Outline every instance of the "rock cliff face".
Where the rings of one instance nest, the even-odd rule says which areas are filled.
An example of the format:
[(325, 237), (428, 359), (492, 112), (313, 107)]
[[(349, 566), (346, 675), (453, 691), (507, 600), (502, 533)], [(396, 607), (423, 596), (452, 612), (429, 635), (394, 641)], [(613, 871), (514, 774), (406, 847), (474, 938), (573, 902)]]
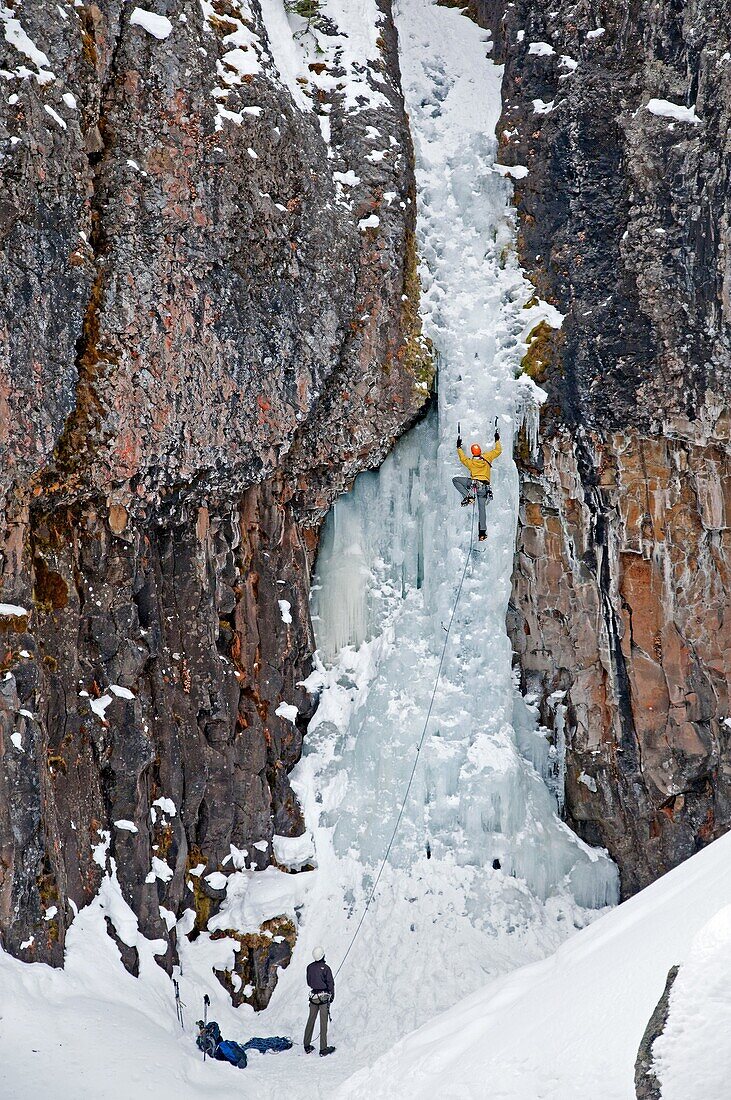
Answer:
[(567, 815), (587, 838), (606, 845), (621, 867), (625, 895), (643, 886), (731, 825), (729, 695), (731, 677), (731, 425), (728, 366), (731, 349), (731, 190), (729, 186), (731, 59), (727, 5), (660, 3), (495, 3), (477, 0), (470, 13), (490, 30), (496, 59), (504, 61), (504, 107), (499, 133), (503, 162), (514, 167), (520, 256), (539, 294), (566, 315), (559, 334), (542, 325), (533, 332), (523, 366), (547, 391), (537, 461), (522, 453), (523, 500), (517, 546), (511, 631), (526, 685), (541, 698), (544, 719), (567, 745)]
[[(426, 399), (430, 377), (429, 353), (420, 336), (413, 236), (413, 175), (389, 0), (359, 26), (306, 22), (255, 0), (156, 0), (146, 13), (120, 1), (45, 6), (30, 0), (1, 9), (0, 62), (6, 90), (0, 124), (0, 312), (0, 866), (0, 934), (3, 946), (24, 959), (61, 963), (66, 929), (112, 865), (145, 935), (166, 938), (171, 964), (176, 940), (160, 913), (194, 908), (200, 930), (222, 896), (189, 868), (226, 871), (231, 845), (246, 852), (245, 867), (263, 868), (272, 862), (272, 836), (301, 834), (303, 819), (288, 780), (313, 703), (298, 684), (308, 673), (312, 644), (308, 608), (309, 557), (324, 509), (360, 469), (377, 464)], [(273, 945), (253, 936), (238, 988), (252, 980), (256, 1004), (267, 1002), (276, 964), (287, 963), (292, 928)], [(132, 970), (134, 952), (119, 946)]]

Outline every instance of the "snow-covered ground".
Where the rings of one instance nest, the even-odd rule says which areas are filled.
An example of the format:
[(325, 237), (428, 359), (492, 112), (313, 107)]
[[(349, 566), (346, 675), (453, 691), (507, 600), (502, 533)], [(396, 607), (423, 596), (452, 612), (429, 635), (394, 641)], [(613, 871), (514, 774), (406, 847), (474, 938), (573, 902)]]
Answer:
[(731, 1077), (731, 1045), (727, 1039), (731, 1012), (730, 969), (731, 835), (725, 836), (578, 934), (548, 959), (508, 975), (436, 1019), (394, 1047), (387, 1055), (346, 1083), (338, 1095), (352, 1100), (399, 1097), (477, 1100), (633, 1100), (633, 1073), (638, 1047), (672, 964), (682, 964), (671, 995), (668, 1027), (655, 1046), (663, 1100), (724, 1100)]
[[(614, 943), (605, 921), (633, 922), (625, 906), (566, 945), (565, 941), (617, 898), (617, 871), (605, 855), (582, 844), (559, 819), (550, 785), (560, 767), (535, 721), (535, 709), (515, 692), (506, 627), (519, 483), (511, 454), (515, 427), (524, 417), (531, 432), (540, 393), (515, 375), (529, 330), (541, 319), (561, 324), (555, 309), (525, 303), (534, 294), (516, 263), (509, 183), (496, 164), (494, 129), (500, 110), (500, 71), (488, 61), (488, 36), (458, 12), (421, 0), (397, 0), (404, 86), (416, 143), (424, 320), (440, 359), (438, 408), (399, 444), (378, 474), (365, 474), (336, 506), (324, 532), (314, 606), (321, 659), (310, 686), (322, 694), (293, 782), (306, 812), (318, 869), (300, 875), (235, 873), (229, 884), (226, 921), (245, 921), (298, 906), (300, 933), (292, 964), (281, 977), (268, 1011), (233, 1010), (210, 968), (231, 956), (232, 940), (182, 942), (180, 983), (186, 1028), (177, 1023), (171, 983), (154, 962), (154, 945), (142, 940), (112, 878), (71, 928), (65, 972), (26, 966), (0, 954), (0, 1046), (4, 1097), (21, 1100), (39, 1095), (100, 1100), (150, 1094), (158, 1100), (294, 1093), (301, 1097), (417, 1095), (486, 1096), (537, 1097), (626, 1095), (545, 1091), (561, 1070), (560, 1005), (540, 999), (552, 974), (558, 988), (584, 999), (581, 943)], [(335, 969), (347, 951), (398, 813), (425, 720), (447, 625), (466, 562), (465, 580), (422, 753), (396, 840), (373, 903), (338, 979), (331, 1038), (338, 1048), (333, 1057), (305, 1056), (300, 1045), (307, 1005), (303, 973), (314, 945), (322, 942)], [(495, 464), (488, 544), (470, 555), (470, 513), (460, 508), (450, 477), (461, 472), (453, 449), (459, 422), (466, 442), (490, 443), (497, 417), (506, 451)], [(203, 1063), (192, 1042), (204, 992), (227, 1038), (290, 1033), (298, 1045), (285, 1055), (252, 1056), (244, 1077), (228, 1065)], [(474, 1017), (518, 1004), (501, 1044), (516, 1043), (508, 1084), (530, 1081), (529, 1091), (492, 1092), (497, 1053), (484, 1045)], [(104, 926), (105, 915), (140, 954), (140, 979), (127, 976)], [(539, 1077), (520, 1078), (520, 1015), (536, 1028), (527, 1067), (550, 1067)], [(668, 967), (658, 949), (637, 1018), (654, 1003)], [(582, 1071), (593, 1082), (605, 1056), (581, 1047)], [(540, 1028), (557, 1038), (550, 1052), (539, 1044)], [(576, 1034), (592, 1037), (586, 1018)], [(620, 989), (615, 971), (607, 987)]]

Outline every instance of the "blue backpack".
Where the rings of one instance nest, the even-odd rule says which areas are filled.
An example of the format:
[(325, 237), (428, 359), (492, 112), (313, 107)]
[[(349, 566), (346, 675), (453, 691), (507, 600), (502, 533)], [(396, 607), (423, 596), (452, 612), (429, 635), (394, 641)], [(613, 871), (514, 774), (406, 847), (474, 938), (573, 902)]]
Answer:
[(225, 1040), (221, 1040), (218, 1045), (215, 1055), (216, 1060), (224, 1060), (239, 1068), (246, 1068), (247, 1064), (247, 1057), (245, 1047), (235, 1041)]

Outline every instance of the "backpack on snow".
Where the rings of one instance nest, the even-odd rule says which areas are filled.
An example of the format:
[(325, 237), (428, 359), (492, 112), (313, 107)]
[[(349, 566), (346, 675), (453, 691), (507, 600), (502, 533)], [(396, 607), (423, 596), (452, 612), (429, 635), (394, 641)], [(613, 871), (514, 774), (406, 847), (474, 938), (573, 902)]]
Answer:
[(234, 1041), (228, 1040), (221, 1040), (218, 1045), (215, 1055), (216, 1060), (224, 1060), (239, 1068), (246, 1068), (247, 1064), (247, 1056), (244, 1046)]
[(201, 1051), (206, 1055), (215, 1059), (217, 1053), (217, 1049), (222, 1037), (219, 1025), (214, 1021), (204, 1025), (202, 1021), (198, 1021), (200, 1031), (195, 1043)]

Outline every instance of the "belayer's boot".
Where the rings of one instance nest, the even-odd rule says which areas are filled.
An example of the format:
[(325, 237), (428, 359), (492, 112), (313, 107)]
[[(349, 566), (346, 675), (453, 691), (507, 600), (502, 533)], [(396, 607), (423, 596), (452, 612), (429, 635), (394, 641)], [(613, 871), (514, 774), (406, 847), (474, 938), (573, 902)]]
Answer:
[(305, 1045), (304, 1048), (305, 1053), (309, 1054), (310, 1053), (314, 1050), (314, 1046), (310, 1045)]
[(328, 1046), (320, 1051), (320, 1056), (323, 1057), (328, 1055), (334, 1052), (336, 1048), (332, 1046)]
[(465, 507), (475, 502), (475, 495), (471, 494), (465, 497), (464, 497), (461, 503), (461, 507)]
[(488, 540), (487, 539), (487, 535), (486, 531), (480, 531), (478, 536), (480, 542)]

